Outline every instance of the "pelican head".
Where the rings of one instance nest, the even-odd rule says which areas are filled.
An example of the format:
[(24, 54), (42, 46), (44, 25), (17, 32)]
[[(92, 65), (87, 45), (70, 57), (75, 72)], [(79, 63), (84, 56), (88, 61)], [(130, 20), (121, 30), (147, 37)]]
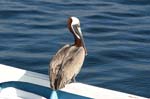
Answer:
[(85, 45), (82, 33), (80, 26), (80, 22), (78, 18), (76, 17), (70, 17), (68, 20), (68, 28), (70, 31), (71, 32), (74, 34), (75, 40), (80, 42), (79, 45), (83, 46), (85, 50), (85, 54), (87, 55), (87, 51)]
[(79, 39), (81, 39), (82, 34), (80, 26), (80, 22), (78, 18), (76, 17), (70, 17), (68, 21), (68, 27), (70, 31), (71, 32)]

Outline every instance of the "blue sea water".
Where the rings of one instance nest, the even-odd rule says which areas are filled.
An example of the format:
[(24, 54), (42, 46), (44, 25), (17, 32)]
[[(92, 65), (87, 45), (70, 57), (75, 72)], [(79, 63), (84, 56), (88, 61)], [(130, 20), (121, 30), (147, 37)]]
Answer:
[(67, 28), (67, 20), (69, 16), (75, 16), (79, 18), (81, 22), (81, 28), (83, 32), (84, 37), (88, 52), (88, 56), (86, 58), (82, 69), (80, 73), (77, 77), (77, 81), (97, 86), (111, 89), (147, 97), (150, 97), (150, 0), (81, 0), (54, 0), (0, 0), (0, 63), (5, 64), (24, 69), (41, 73), (48, 74), (48, 65), (51, 58), (56, 52), (60, 48), (65, 44), (73, 43), (73, 37)]

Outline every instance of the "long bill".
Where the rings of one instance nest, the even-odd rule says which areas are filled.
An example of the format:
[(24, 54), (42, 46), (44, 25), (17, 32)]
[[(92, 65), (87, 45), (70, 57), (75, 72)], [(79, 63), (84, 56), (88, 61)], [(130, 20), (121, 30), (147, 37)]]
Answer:
[(87, 50), (85, 45), (83, 36), (81, 30), (80, 26), (76, 25), (74, 25), (73, 28), (74, 31), (76, 36), (81, 40), (83, 47), (85, 50), (85, 55), (87, 55)]

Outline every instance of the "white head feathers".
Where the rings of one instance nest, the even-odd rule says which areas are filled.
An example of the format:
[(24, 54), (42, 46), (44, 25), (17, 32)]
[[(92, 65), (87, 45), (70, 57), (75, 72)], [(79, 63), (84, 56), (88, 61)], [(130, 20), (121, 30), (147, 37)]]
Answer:
[(70, 25), (76, 25), (76, 24), (80, 25), (80, 22), (78, 18), (76, 17), (71, 17), (72, 21), (72, 24)]

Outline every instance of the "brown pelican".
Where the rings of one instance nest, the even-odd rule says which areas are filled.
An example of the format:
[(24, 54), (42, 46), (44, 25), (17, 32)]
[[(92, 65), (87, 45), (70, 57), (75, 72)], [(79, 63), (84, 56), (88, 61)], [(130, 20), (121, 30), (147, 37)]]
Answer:
[(80, 22), (78, 18), (76, 17), (70, 17), (68, 20), (68, 28), (73, 35), (75, 40), (74, 42), (75, 43), (71, 45), (67, 44), (57, 51), (59, 52), (55, 53), (57, 54), (53, 56), (49, 66), (49, 71), (50, 85), (53, 90), (56, 90), (65, 87), (66, 84), (70, 83), (75, 81), (75, 78), (79, 72), (81, 68), (84, 61), (84, 59), (87, 54), (86, 48), (84, 42), (84, 41), (81, 30), (80, 26)]

